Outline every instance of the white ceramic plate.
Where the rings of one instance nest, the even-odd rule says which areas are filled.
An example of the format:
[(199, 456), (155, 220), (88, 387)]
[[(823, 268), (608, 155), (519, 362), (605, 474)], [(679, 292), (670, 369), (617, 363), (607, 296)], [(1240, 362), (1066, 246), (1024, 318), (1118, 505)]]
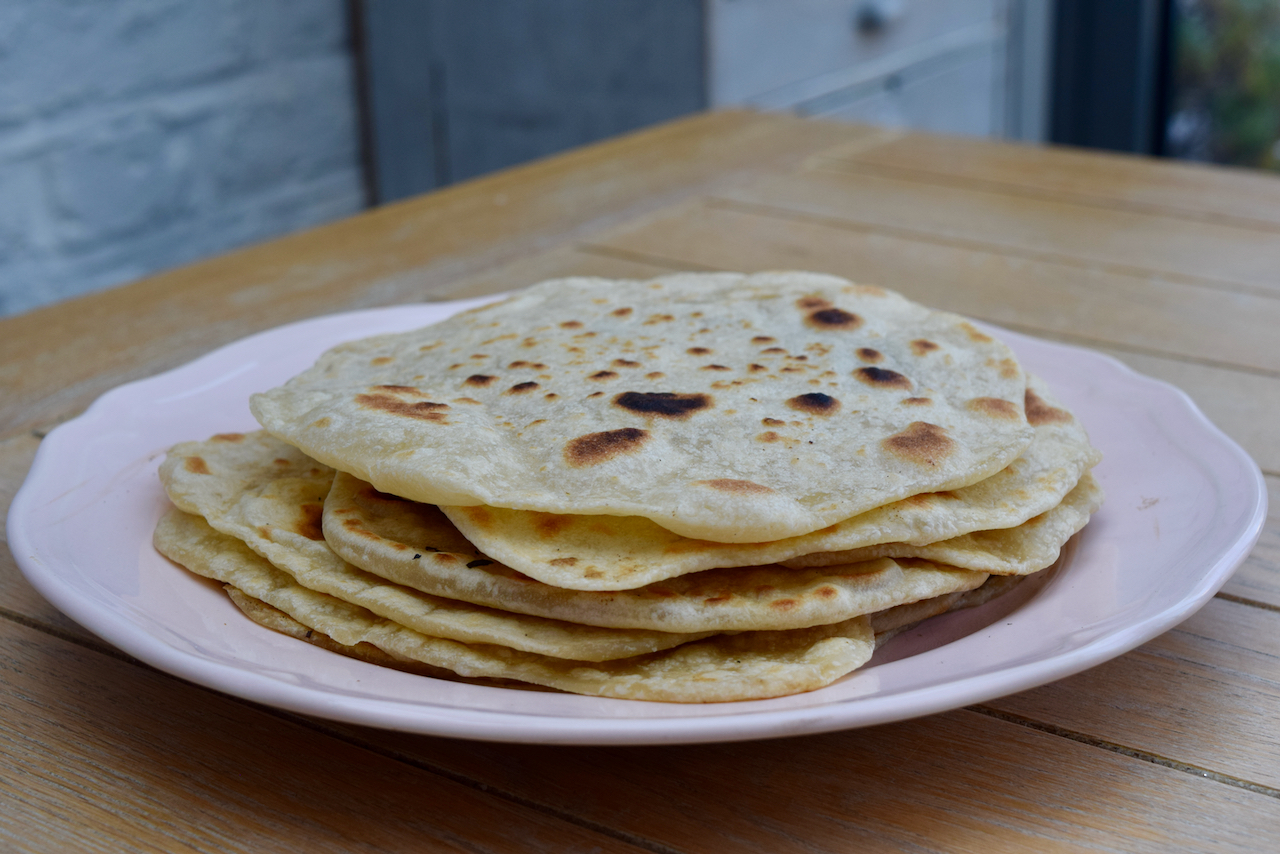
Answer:
[(356, 662), (250, 624), (216, 586), (177, 568), (152, 550), (151, 533), (167, 502), (155, 474), (166, 448), (177, 442), (257, 427), (246, 405), (250, 394), (279, 384), (307, 367), (325, 349), (343, 340), (424, 326), (483, 300), (369, 310), (295, 323), (238, 341), (181, 368), (109, 391), (80, 417), (53, 430), (41, 445), (30, 475), (12, 505), (7, 528), (11, 546), (26, 577), (50, 602), (102, 638), (162, 670), (234, 695), (291, 710), (343, 721), (429, 734), (534, 743), (665, 743), (736, 740), (828, 731), (888, 722), (979, 702), (1058, 679), (1121, 654), (1177, 624), (1205, 603), (1246, 557), (1261, 530), (1266, 510), (1265, 486), (1253, 460), (1205, 419), (1183, 393), (1095, 353), (995, 330), (1081, 419), (1106, 457), (1095, 471), (1108, 496), (1105, 506), (1065, 551), (1057, 566), (985, 607), (938, 618), (884, 646), (868, 666), (817, 692), (771, 700), (701, 705), (661, 704), (474, 686), (415, 676)]

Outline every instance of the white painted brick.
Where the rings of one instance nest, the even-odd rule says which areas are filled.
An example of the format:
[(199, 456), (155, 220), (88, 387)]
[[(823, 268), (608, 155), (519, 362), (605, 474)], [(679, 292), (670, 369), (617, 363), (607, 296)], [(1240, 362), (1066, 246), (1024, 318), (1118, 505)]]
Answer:
[(0, 315), (24, 311), (50, 301), (116, 284), (175, 265), (358, 211), (364, 204), (346, 2), (333, 0), (0, 0)]
[(0, 170), (0, 265), (33, 255), (37, 250), (40, 214), (47, 209), (39, 162), (33, 158), (6, 164)]
[(56, 232), (62, 247), (72, 250), (90, 248), (104, 241), (123, 238), (168, 221), (194, 214), (193, 188), (197, 143), (191, 128), (172, 128), (144, 118), (102, 129), (100, 136), (61, 148), (50, 157)]
[(351, 65), (343, 57), (328, 57), (288, 64), (243, 102), (233, 105), (221, 119), (216, 150), (211, 162), (220, 199), (236, 198), (293, 181), (304, 180), (356, 163), (358, 156), (358, 130), (353, 106), (355, 97)]
[(19, 7), (7, 50), (0, 55), (0, 122), (17, 122), (72, 109), (84, 104), (130, 97), (146, 92), (169, 89), (236, 72), (249, 64), (249, 54), (244, 22), (229, 13), (232, 8), (216, 0), (106, 0), (94, 4), (66, 0), (4, 0)]

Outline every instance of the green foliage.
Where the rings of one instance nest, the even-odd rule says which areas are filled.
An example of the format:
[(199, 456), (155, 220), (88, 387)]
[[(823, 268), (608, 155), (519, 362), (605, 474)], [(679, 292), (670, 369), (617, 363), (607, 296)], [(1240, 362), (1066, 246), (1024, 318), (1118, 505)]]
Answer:
[(1169, 143), (1175, 154), (1226, 163), (1280, 170), (1280, 3), (1275, 0), (1180, 0), (1176, 6), (1174, 71), (1175, 96)]

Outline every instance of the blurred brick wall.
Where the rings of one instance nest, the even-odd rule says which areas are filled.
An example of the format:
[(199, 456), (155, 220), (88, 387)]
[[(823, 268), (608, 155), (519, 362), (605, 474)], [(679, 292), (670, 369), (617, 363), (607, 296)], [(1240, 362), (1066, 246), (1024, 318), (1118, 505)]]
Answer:
[(363, 206), (353, 69), (345, 0), (0, 0), (0, 315), (12, 314), (60, 299), (117, 284), (174, 265), (355, 212)]

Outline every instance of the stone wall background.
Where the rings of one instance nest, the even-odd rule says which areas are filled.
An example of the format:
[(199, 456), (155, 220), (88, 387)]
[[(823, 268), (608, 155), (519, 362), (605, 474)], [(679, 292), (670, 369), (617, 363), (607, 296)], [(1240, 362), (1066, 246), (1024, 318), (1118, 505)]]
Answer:
[(342, 0), (3, 0), (0, 4), (0, 315), (19, 313), (49, 302), (119, 284), (177, 264), (357, 212), (365, 204), (347, 3)]

